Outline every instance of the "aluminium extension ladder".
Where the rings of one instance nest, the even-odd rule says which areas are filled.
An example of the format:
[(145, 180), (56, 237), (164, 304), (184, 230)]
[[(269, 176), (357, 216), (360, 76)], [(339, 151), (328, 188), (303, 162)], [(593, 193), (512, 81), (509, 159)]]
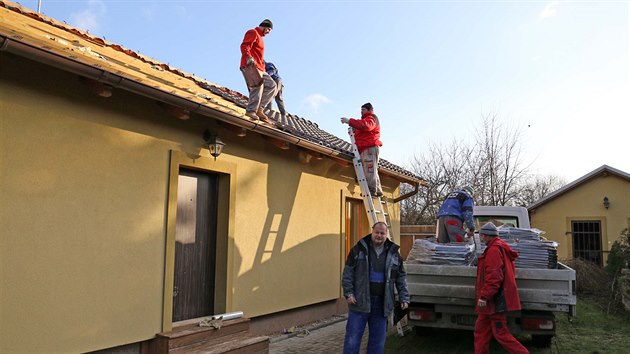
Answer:
[[(351, 141), (352, 148), (354, 155), (353, 162), (361, 192), (361, 194), (368, 219), (371, 227), (378, 222), (384, 222), (387, 226), (389, 232), (389, 236), (391, 239), (391, 224), (387, 206), (386, 198), (383, 196), (372, 196), (369, 189), (365, 173), (358, 149), (356, 145), (355, 137), (353, 128), (349, 127), (348, 131)], [(378, 165), (373, 167), (378, 170)]]
[[(384, 222), (387, 226), (389, 238), (392, 239), (390, 218), (387, 208), (387, 202), (385, 196), (372, 196), (370, 192), (362, 162), (355, 139), (354, 130), (351, 126), (348, 131), (351, 141), (352, 148), (354, 156), (353, 163), (357, 177), (361, 192), (361, 195), (368, 218), (372, 226), (378, 222)], [(396, 325), (398, 336), (404, 336), (404, 331), (400, 320)], [(393, 322), (393, 314), (388, 321)], [(378, 165), (373, 167), (378, 170)], [(377, 201), (375, 206), (375, 200)]]

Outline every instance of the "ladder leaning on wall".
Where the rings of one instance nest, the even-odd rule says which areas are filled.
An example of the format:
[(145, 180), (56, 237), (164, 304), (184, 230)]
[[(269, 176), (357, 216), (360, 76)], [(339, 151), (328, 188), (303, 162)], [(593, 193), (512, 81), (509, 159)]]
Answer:
[[(391, 225), (390, 218), (387, 206), (387, 199), (383, 196), (372, 196), (370, 192), (365, 173), (358, 148), (356, 145), (354, 130), (351, 126), (348, 131), (351, 141), (352, 148), (354, 156), (353, 163), (361, 192), (362, 198), (368, 219), (370, 222), (370, 227), (379, 222), (384, 222), (387, 226), (389, 233), (389, 237), (392, 238), (391, 231)], [(373, 167), (378, 170), (378, 165)]]
[[(389, 238), (392, 238), (390, 217), (387, 207), (387, 199), (383, 196), (372, 196), (370, 192), (365, 173), (356, 142), (353, 128), (349, 127), (348, 131), (351, 141), (352, 148), (354, 156), (353, 163), (360, 188), (362, 198), (368, 219), (369, 219), (372, 226), (378, 222), (384, 222), (387, 226)], [(404, 330), (400, 321), (395, 324), (399, 336), (404, 336)], [(393, 324), (393, 315), (391, 315), (389, 321)], [(378, 170), (378, 165), (373, 167)]]

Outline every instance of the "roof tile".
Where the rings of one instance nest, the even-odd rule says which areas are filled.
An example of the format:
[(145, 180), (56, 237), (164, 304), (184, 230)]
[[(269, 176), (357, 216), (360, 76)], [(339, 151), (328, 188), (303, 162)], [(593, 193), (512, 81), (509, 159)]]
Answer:
[[(190, 99), (202, 104), (198, 99), (205, 100), (206, 104), (210, 103), (212, 108), (218, 109), (235, 117), (246, 119), (241, 112), (230, 106), (229, 102), (242, 109), (246, 107), (248, 97), (238, 92), (195, 77), (187, 73), (123, 47), (100, 38), (8, 1), (0, 1), (0, 8), (5, 8), (79, 37), (79, 39), (57, 38), (53, 36), (63, 36), (62, 32), (51, 32), (47, 36), (59, 46), (63, 46), (62, 50), (69, 50), (75, 53), (66, 55), (76, 60), (80, 59), (79, 53), (93, 57), (90, 64), (104, 69), (109, 69), (116, 74), (123, 74), (127, 77), (173, 94)], [(335, 151), (349, 159), (353, 156), (350, 143), (323, 130), (314, 122), (296, 115), (288, 114), (284, 117), (275, 110), (266, 110), (266, 114), (277, 122), (276, 128), (299, 138)], [(380, 159), (379, 167), (418, 182), (423, 179), (407, 170), (384, 159)], [(87, 43), (96, 44), (96, 48), (89, 47)], [(97, 59), (101, 63), (93, 63)]]

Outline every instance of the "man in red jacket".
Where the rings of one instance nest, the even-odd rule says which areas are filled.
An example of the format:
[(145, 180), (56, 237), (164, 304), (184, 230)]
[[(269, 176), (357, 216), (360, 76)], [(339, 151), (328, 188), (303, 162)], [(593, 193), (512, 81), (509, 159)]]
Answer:
[(482, 226), (479, 233), (481, 240), (487, 246), (484, 252), (479, 258), (477, 268), (476, 288), (476, 311), (478, 315), (474, 331), (474, 345), (476, 354), (489, 354), (489, 344), (493, 336), (509, 353), (530, 353), (510, 332), (507, 323), (505, 311), (519, 311), (521, 307), (516, 284), (514, 260), (518, 257), (518, 253), (513, 250), (502, 240), (498, 236), (497, 227), (490, 222)]
[(371, 195), (379, 197), (383, 195), (380, 181), (378, 173), (379, 147), (383, 145), (380, 139), (380, 126), (378, 118), (373, 112), (373, 105), (369, 102), (361, 106), (361, 119), (341, 117), (341, 122), (349, 125), (354, 128), (355, 140), (362, 162)]
[[(249, 98), (246, 109), (246, 116), (255, 120), (259, 119), (269, 124), (273, 124), (272, 120), (264, 114), (263, 109), (270, 103), (276, 92), (276, 84), (272, 77), (266, 73), (264, 58), (264, 44), (263, 37), (272, 31), (273, 25), (269, 19), (264, 19), (257, 28), (251, 29), (246, 32), (240, 48), (242, 55), (240, 63), (240, 68), (243, 73), (249, 92)], [(257, 69), (262, 79), (261, 83), (250, 86), (245, 69), (253, 69)]]

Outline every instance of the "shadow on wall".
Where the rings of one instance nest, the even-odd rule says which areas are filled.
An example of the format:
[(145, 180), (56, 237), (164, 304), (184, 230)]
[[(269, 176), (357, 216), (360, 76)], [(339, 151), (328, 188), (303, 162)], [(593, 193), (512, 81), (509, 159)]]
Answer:
[[(289, 223), (296, 207), (300, 209), (300, 221), (306, 223), (318, 223), (320, 217), (312, 204), (296, 204), (298, 192), (304, 195), (317, 195), (317, 191), (299, 189), (302, 177), (312, 171), (308, 170), (328, 167), (320, 163), (301, 165), (296, 169), (276, 161), (269, 161), (267, 179), (267, 201), (268, 209), (251, 269), (237, 278), (238, 288), (249, 291), (249, 294), (235, 294), (235, 307), (247, 301), (247, 308), (255, 309), (256, 315), (289, 309), (339, 297), (341, 273), (340, 265), (341, 253), (339, 234), (307, 235), (303, 234), (291, 235), (303, 241), (290, 248), (286, 246)], [(234, 269), (241, 269), (243, 265), (240, 253), (237, 249), (234, 255)], [(313, 170), (313, 175), (321, 175)]]
[[(256, 316), (299, 307), (319, 302), (338, 298), (340, 294), (341, 278), (339, 236), (334, 234), (321, 234), (284, 251), (277, 250), (266, 260), (258, 264), (237, 278), (238, 288), (248, 292), (244, 294), (234, 293), (234, 302), (235, 308), (239, 308), (246, 303), (249, 309), (255, 309), (256, 314), (246, 314), (246, 316)], [(243, 260), (239, 251), (235, 249), (234, 260), (236, 270), (242, 265)]]

